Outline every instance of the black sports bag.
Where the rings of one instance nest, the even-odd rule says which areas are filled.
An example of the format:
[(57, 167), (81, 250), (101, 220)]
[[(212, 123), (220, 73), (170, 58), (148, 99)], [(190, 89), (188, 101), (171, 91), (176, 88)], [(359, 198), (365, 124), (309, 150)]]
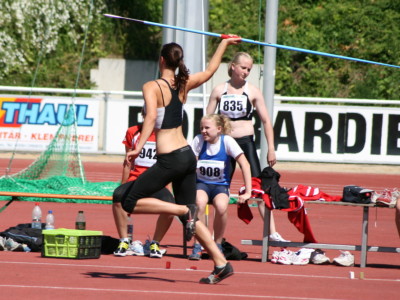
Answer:
[(342, 201), (345, 202), (356, 203), (367, 204), (371, 203), (371, 197), (374, 191), (369, 189), (364, 188), (359, 186), (351, 185), (347, 185), (349, 186), (344, 186), (343, 191), (343, 197)]

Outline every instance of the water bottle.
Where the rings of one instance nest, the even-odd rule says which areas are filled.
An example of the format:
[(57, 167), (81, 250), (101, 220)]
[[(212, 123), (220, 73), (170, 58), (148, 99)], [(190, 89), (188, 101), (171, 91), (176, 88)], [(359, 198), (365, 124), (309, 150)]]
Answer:
[(127, 219), (127, 235), (131, 242), (133, 241), (133, 231), (134, 227), (133, 226), (133, 222), (130, 214), (128, 214)]
[(42, 222), (41, 224), (42, 213), (40, 208), (39, 203), (35, 203), (35, 206), (32, 212), (32, 223), (31, 227), (37, 229), (42, 229)]
[(76, 219), (75, 225), (75, 229), (80, 230), (84, 230), (86, 229), (86, 225), (85, 216), (83, 211), (79, 211), (77, 216)]
[(53, 229), (55, 228), (54, 225), (55, 220), (54, 217), (52, 210), (49, 210), (47, 215), (46, 218), (46, 222), (45, 229)]

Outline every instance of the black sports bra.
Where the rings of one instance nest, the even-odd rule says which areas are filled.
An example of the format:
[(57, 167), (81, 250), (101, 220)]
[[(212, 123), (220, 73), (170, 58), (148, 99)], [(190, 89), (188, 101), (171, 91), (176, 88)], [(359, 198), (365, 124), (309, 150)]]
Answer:
[(161, 92), (164, 107), (157, 108), (157, 117), (155, 127), (157, 129), (167, 129), (176, 128), (182, 125), (183, 121), (183, 104), (179, 98), (179, 89), (172, 89), (168, 81), (162, 78), (160, 79), (166, 82), (171, 92), (172, 98), (169, 104), (165, 107), (164, 96), (161, 87), (157, 81), (155, 81), (159, 87)]

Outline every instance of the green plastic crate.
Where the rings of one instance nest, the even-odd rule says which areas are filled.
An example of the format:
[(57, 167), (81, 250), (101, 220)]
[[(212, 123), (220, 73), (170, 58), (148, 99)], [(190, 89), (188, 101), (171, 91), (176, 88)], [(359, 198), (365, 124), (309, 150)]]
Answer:
[(60, 228), (62, 229), (42, 230), (43, 237), (42, 256), (43, 257), (68, 258), (79, 259), (100, 258), (101, 253), (102, 231), (75, 230)]

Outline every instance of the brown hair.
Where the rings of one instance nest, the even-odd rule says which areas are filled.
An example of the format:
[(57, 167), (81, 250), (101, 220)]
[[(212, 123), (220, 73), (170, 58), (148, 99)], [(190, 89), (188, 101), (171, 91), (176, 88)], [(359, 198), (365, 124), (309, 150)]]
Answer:
[(232, 75), (232, 65), (234, 64), (238, 64), (240, 59), (242, 56), (252, 60), (253, 62), (251, 55), (245, 52), (239, 52), (235, 54), (235, 55), (231, 61), (228, 65), (228, 74), (230, 78)]
[(231, 130), (231, 127), (230, 118), (224, 115), (218, 114), (209, 114), (202, 117), (202, 121), (204, 119), (209, 119), (214, 121), (216, 125), (221, 127), (222, 128), (221, 132), (223, 133), (221, 134), (230, 134)]
[(186, 67), (183, 60), (184, 56), (182, 47), (176, 43), (169, 43), (162, 46), (161, 55), (164, 59), (167, 67), (174, 70), (178, 69), (178, 74), (175, 75), (175, 85), (178, 90), (185, 89), (186, 83), (189, 77), (189, 71)]

